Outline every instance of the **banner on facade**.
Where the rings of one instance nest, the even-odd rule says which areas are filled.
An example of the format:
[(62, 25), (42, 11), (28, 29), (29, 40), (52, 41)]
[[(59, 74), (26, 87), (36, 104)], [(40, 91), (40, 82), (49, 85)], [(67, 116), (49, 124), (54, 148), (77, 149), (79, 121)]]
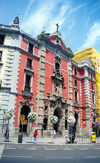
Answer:
[(96, 57), (97, 63), (97, 72), (100, 73), (100, 61), (99, 57)]

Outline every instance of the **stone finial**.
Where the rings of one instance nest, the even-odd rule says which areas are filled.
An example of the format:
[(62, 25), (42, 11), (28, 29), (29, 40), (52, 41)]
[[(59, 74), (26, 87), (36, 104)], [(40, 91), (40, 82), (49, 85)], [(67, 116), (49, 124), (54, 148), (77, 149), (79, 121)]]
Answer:
[(19, 20), (18, 13), (13, 22), (13, 24), (19, 25)]
[(45, 27), (43, 25), (43, 29), (41, 33), (45, 33), (46, 31), (45, 32)]

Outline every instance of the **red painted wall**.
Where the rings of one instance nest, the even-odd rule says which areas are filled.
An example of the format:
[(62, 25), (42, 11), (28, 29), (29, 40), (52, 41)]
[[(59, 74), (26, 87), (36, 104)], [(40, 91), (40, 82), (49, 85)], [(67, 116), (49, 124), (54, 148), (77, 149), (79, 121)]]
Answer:
[(52, 64), (54, 64), (54, 54), (48, 50), (46, 50), (46, 61)]
[(22, 37), (21, 48), (26, 50), (27, 52), (28, 48), (28, 42), (24, 40), (24, 37)]
[(84, 68), (80, 69), (79, 69), (78, 73), (79, 71), (79, 77), (83, 77), (84, 75)]
[(45, 63), (45, 94), (43, 95), (47, 96), (47, 93), (50, 93), (52, 96), (52, 78), (51, 77), (53, 73), (54, 66), (50, 64), (54, 64), (54, 54), (51, 52), (47, 50), (46, 51), (46, 61), (50, 63)]
[(39, 47), (34, 46), (34, 54), (38, 56), (39, 54)]
[(50, 41), (54, 43), (56, 42), (56, 39), (54, 38), (49, 38)]
[(60, 43), (61, 47), (66, 51), (66, 50), (63, 45), (61, 41)]
[[(38, 59), (34, 58), (35, 57), (30, 56), (27, 54), (21, 52), (21, 55), (19, 68), (18, 83), (17, 93), (20, 94), (22, 94), (22, 92), (24, 88), (24, 84), (25, 80), (24, 82), (25, 74), (25, 70), (24, 70), (26, 66), (27, 62), (27, 58), (29, 58), (33, 60), (33, 65), (32, 63), (33, 67), (33, 72), (34, 70), (33, 78), (33, 82), (32, 87), (33, 97), (36, 97), (37, 93), (37, 89), (38, 75), (38, 66), (39, 62)], [(14, 124), (16, 128), (18, 125), (18, 121), (19, 109), (18, 104), (19, 106), (19, 101), (23, 101), (24, 102), (25, 100), (29, 100), (31, 102), (29, 103), (34, 103), (34, 111), (36, 111), (36, 103), (37, 103), (36, 99), (30, 98), (26, 99), (28, 98), (21, 96), (17, 95), (16, 98), (17, 96), (16, 103), (16, 109), (15, 122)]]
[(45, 92), (44, 96), (47, 96), (47, 93), (51, 93), (49, 94), (52, 95), (52, 78), (51, 77), (53, 73), (52, 74), (53, 70), (54, 67), (47, 63), (45, 65)]
[[(63, 75), (64, 78), (64, 83), (63, 83), (63, 97), (66, 97), (68, 101), (68, 64), (67, 61), (65, 60), (63, 58), (61, 59), (61, 69), (64, 69), (61, 71)], [(63, 70), (65, 70), (64, 72)], [(66, 71), (66, 72), (65, 72)]]
[(61, 69), (65, 69), (63, 70), (68, 71), (68, 65), (67, 61), (62, 58), (61, 61)]

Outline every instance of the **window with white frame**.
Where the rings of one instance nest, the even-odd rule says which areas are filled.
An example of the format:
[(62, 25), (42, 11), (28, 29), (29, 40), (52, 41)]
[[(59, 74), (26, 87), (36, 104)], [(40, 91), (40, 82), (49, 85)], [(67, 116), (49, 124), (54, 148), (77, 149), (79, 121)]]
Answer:
[(90, 77), (92, 81), (93, 79), (93, 73), (90, 73)]
[(78, 93), (75, 89), (75, 102), (79, 101), (78, 100)]
[(93, 83), (91, 83), (91, 89), (94, 90)]
[(95, 99), (95, 94), (93, 92), (92, 94), (92, 104), (96, 103), (95, 102), (94, 97)]
[(74, 75), (77, 76), (77, 70), (78, 69), (74, 68)]
[(74, 86), (77, 87), (77, 80), (75, 78), (74, 82)]
[(25, 85), (25, 86), (24, 90), (29, 91), (31, 90), (31, 76), (30, 76), (26, 74)]
[(28, 52), (32, 54), (33, 54), (33, 44), (29, 43)]
[(28, 58), (27, 59), (27, 65), (25, 66), (32, 68), (32, 59)]

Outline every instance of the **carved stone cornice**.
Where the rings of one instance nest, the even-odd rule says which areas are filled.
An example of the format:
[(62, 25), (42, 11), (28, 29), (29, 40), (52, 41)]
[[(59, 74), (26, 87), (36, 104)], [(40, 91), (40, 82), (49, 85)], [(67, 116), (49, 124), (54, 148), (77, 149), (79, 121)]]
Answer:
[(60, 96), (52, 95), (51, 97), (50, 94), (47, 94), (47, 98), (44, 99), (45, 103), (46, 102), (48, 101), (50, 104), (50, 106), (55, 107), (61, 107), (61, 108), (65, 106), (69, 106), (68, 102), (67, 104), (67, 99)]

